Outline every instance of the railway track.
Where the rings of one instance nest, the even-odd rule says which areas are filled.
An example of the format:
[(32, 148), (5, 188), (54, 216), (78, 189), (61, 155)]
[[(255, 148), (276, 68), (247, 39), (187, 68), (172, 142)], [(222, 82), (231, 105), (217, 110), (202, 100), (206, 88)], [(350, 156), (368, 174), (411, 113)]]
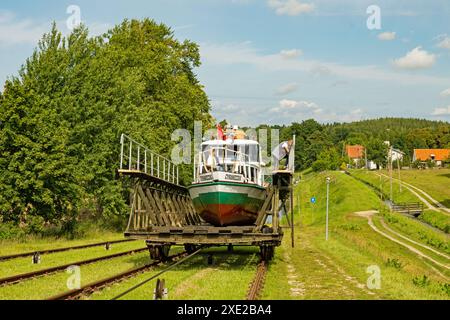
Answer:
[(101, 261), (108, 260), (123, 256), (141, 252), (149, 250), (146, 246), (145, 248), (137, 249), (105, 256), (90, 259), (71, 263), (54, 267), (49, 268), (31, 272), (12, 276), (3, 278), (0, 279), (0, 286), (2, 286), (17, 283), (40, 276), (44, 275), (48, 275), (56, 272), (65, 270), (69, 267), (74, 265), (79, 266), (93, 263)]
[(13, 259), (17, 258), (33, 256), (37, 251), (41, 254), (47, 254), (67, 251), (72, 250), (82, 249), (94, 247), (99, 246), (104, 246), (108, 244), (114, 244), (126, 242), (135, 241), (134, 239), (123, 239), (125, 240), (121, 240), (109, 241), (103, 242), (77, 246), (61, 248), (51, 249), (42, 250), (38, 250), (31, 252), (22, 253), (14, 254), (10, 255), (0, 256), (0, 261), (4, 261)]
[(267, 264), (265, 261), (261, 261), (259, 265), (257, 267), (256, 274), (253, 280), (250, 284), (250, 285), (246, 299), (249, 300), (258, 300), (260, 297), (262, 290), (264, 286), (264, 283), (267, 270)]
[[(104, 288), (138, 275), (147, 271), (157, 266), (165, 261), (160, 260), (137, 268), (132, 269), (110, 277), (88, 284), (78, 289), (71, 290), (51, 297), (46, 300), (78, 300), (85, 296), (89, 296), (95, 292), (103, 289)], [(168, 260), (171, 261), (181, 258), (187, 255), (187, 252), (183, 252), (169, 257), (168, 256)]]

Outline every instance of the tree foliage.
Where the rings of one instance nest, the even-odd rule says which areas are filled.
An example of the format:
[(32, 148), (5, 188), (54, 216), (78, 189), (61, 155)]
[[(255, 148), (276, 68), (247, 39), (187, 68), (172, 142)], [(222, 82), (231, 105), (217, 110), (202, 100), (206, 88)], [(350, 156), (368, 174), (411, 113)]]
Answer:
[(173, 143), (170, 138), (173, 130), (179, 128), (193, 129), (194, 120), (209, 120), (209, 102), (193, 70), (201, 64), (198, 46), (194, 42), (176, 40), (168, 27), (148, 19), (125, 21), (100, 37), (89, 37), (88, 30), (83, 25), (64, 38), (54, 25), (51, 31), (43, 37), (34, 53), (23, 66), (18, 76), (7, 81), (0, 102), (0, 211), (4, 220), (18, 221), (26, 219), (27, 215), (39, 215), (47, 221), (73, 219), (81, 209), (87, 209), (104, 216), (124, 213), (126, 199), (123, 186), (115, 177), (119, 156), (119, 138), (121, 133), (126, 133), (151, 147), (155, 152), (168, 155)]
[(367, 158), (380, 166), (384, 166), (387, 162), (387, 146), (384, 142), (389, 140), (393, 147), (405, 152), (405, 160), (411, 159), (414, 148), (450, 148), (450, 124), (447, 122), (416, 119), (390, 118), (382, 118), (349, 123), (321, 124), (312, 119), (306, 120), (300, 123), (295, 122), (288, 126), (272, 126), (271, 129), (279, 129), (281, 139), (286, 140), (296, 134), (296, 142), (295, 158), (297, 170), (304, 170), (310, 167), (317, 171), (340, 167), (344, 161), (350, 164), (350, 160), (345, 157), (345, 145), (361, 144), (367, 148)]

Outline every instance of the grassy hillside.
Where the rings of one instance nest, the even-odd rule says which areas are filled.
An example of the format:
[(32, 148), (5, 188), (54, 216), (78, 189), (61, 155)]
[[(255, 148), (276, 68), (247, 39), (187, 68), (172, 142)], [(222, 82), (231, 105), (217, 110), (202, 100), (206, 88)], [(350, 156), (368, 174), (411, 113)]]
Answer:
[(435, 199), (444, 205), (450, 208), (450, 169), (436, 169), (432, 170), (401, 170), (401, 179), (421, 189), (427, 193)]
[[(358, 180), (339, 172), (331, 172), (332, 182), (330, 186), (330, 240), (325, 242), (325, 195), (326, 189), (325, 180), (326, 174), (309, 175), (296, 187), (300, 202), (299, 211), (297, 215), (296, 247), (292, 249), (286, 239), (271, 266), (265, 292), (265, 298), (284, 299), (322, 299), (326, 298), (337, 299), (449, 299), (448, 277), (412, 252), (375, 232), (370, 228), (366, 219), (352, 215), (357, 211), (383, 208), (375, 192)], [(366, 270), (372, 266), (380, 267), (381, 274), (381, 289), (367, 289), (366, 284), (370, 275)], [(314, 195), (318, 200), (316, 205), (311, 204), (309, 200)]]

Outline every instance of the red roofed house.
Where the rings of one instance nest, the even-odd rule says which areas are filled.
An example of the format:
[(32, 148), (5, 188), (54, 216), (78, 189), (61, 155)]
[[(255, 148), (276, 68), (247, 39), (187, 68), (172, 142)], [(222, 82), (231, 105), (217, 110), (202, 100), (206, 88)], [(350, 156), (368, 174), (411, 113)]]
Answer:
[(355, 162), (356, 165), (358, 165), (360, 161), (364, 158), (364, 153), (365, 151), (364, 146), (358, 145), (346, 145), (345, 151), (346, 149), (346, 155)]
[(426, 161), (430, 160), (436, 163), (436, 165), (441, 166), (443, 161), (450, 158), (450, 149), (414, 149), (413, 160), (414, 161)]
[(356, 145), (350, 146), (352, 145), (347, 145), (346, 148), (346, 153), (348, 157), (354, 160), (357, 159), (362, 159), (364, 156), (364, 147), (360, 145)]

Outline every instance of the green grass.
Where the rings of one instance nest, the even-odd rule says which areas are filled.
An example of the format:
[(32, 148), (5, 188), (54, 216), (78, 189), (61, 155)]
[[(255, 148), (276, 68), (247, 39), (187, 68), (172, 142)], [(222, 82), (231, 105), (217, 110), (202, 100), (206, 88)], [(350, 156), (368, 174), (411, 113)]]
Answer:
[(398, 213), (385, 211), (382, 213), (386, 221), (394, 230), (399, 232), (409, 237), (413, 240), (421, 242), (427, 245), (431, 246), (448, 254), (450, 253), (449, 240), (448, 235), (441, 234), (434, 231), (428, 227), (410, 218), (404, 216)]
[(427, 170), (401, 170), (401, 179), (421, 189), (427, 193), (435, 199), (444, 205), (450, 208), (450, 169), (431, 169)]
[(145, 243), (142, 241), (135, 241), (131, 242), (112, 244), (111, 250), (107, 251), (103, 246), (61, 252), (41, 255), (41, 264), (32, 264), (31, 257), (27, 257), (8, 260), (0, 262), (0, 277), (4, 277), (35, 271), (66, 264), (74, 263), (80, 261), (127, 251), (140, 248), (145, 248)]
[[(297, 245), (292, 250), (287, 234), (270, 268), (263, 298), (274, 299), (450, 299), (445, 286), (446, 280), (436, 273), (429, 264), (407, 249), (389, 240), (375, 232), (368, 226), (366, 218), (356, 217), (351, 213), (358, 211), (383, 208), (375, 192), (363, 183), (344, 174), (334, 172), (315, 175), (300, 183), (299, 187), (301, 209), (296, 233)], [(381, 269), (381, 290), (372, 289), (370, 295), (364, 287), (369, 276), (366, 272), (367, 268), (375, 264)], [(330, 240), (325, 242), (325, 178), (328, 174), (334, 179), (330, 187)], [(429, 239), (435, 239), (435, 232), (410, 219), (405, 223), (416, 232), (428, 233)], [(293, 282), (288, 277), (288, 264), (295, 269), (298, 283)], [(302, 288), (303, 292), (300, 296), (291, 295), (292, 286)], [(309, 200), (312, 195), (318, 199), (317, 205), (312, 205)], [(427, 278), (424, 285), (418, 280)], [(421, 242), (427, 242), (425, 238)]]
[[(67, 282), (71, 275), (65, 272), (59, 272), (54, 274), (29, 280), (18, 284), (0, 287), (0, 299), (3, 300), (23, 299), (28, 300), (38, 300), (45, 299), (49, 297), (63, 292), (68, 291)], [(87, 265), (81, 266), (81, 285), (85, 285), (91, 282), (96, 281), (133, 268), (144, 265), (150, 261), (148, 252), (144, 252), (136, 254), (125, 256), (106, 261), (103, 261)]]
[[(204, 251), (199, 255), (184, 263), (167, 273), (160, 276), (161, 279), (164, 279), (169, 293), (169, 299), (196, 300), (206, 300), (210, 299), (215, 300), (221, 299), (234, 300), (240, 300), (245, 299), (249, 283), (253, 279), (258, 261), (258, 251), (254, 248), (241, 247), (243, 248), (235, 248), (233, 253), (227, 253), (225, 248), (212, 248)], [(149, 278), (163, 268), (161, 267), (114, 286), (92, 296), (92, 299), (110, 299), (131, 287)], [(129, 300), (145, 300), (152, 299), (153, 291), (156, 284), (156, 279), (125, 295), (122, 299)], [(213, 254), (213, 265), (208, 265), (207, 260), (208, 254)]]
[(60, 238), (45, 237), (47, 238), (30, 236), (23, 240), (0, 240), (0, 255), (7, 255), (25, 252), (41, 251), (47, 249), (69, 247), (94, 243), (124, 239), (123, 233), (102, 231), (101, 233), (95, 233), (81, 239), (71, 240)]
[[(446, 264), (449, 262), (446, 258), (434, 252), (417, 244), (407, 240), (400, 237), (394, 233), (396, 230), (391, 226), (387, 225), (391, 230), (385, 229), (382, 223), (383, 217), (380, 215), (373, 217), (373, 222), (376, 227), (383, 232), (395, 238), (405, 244), (415, 248), (422, 252), (433, 259), (441, 263)], [(450, 271), (438, 265), (435, 265), (436, 269), (440, 270), (442, 274), (447, 275), (445, 276), (450, 276)], [(418, 243), (425, 244), (424, 241), (418, 241), (414, 240), (410, 235), (408, 238)], [(430, 248), (435, 250), (441, 253), (444, 253), (443, 250), (436, 250), (433, 246), (429, 246)], [(403, 235), (405, 233), (398, 232)], [(392, 229), (394, 232), (391, 232)]]
[(446, 233), (450, 233), (450, 217), (447, 215), (440, 212), (435, 211), (431, 210), (425, 210), (419, 217), (421, 220), (430, 225), (441, 230)]
[[(390, 179), (383, 176), (380, 179), (379, 172), (375, 171), (370, 171), (359, 169), (361, 170), (350, 170), (352, 176), (363, 181), (369, 185), (373, 188), (379, 193), (383, 193), (383, 199), (390, 199)], [(403, 186), (400, 191), (400, 186), (399, 181), (393, 180), (392, 196), (394, 203), (413, 202), (421, 202), (413, 193)], [(397, 178), (397, 174), (394, 174), (393, 178)]]

